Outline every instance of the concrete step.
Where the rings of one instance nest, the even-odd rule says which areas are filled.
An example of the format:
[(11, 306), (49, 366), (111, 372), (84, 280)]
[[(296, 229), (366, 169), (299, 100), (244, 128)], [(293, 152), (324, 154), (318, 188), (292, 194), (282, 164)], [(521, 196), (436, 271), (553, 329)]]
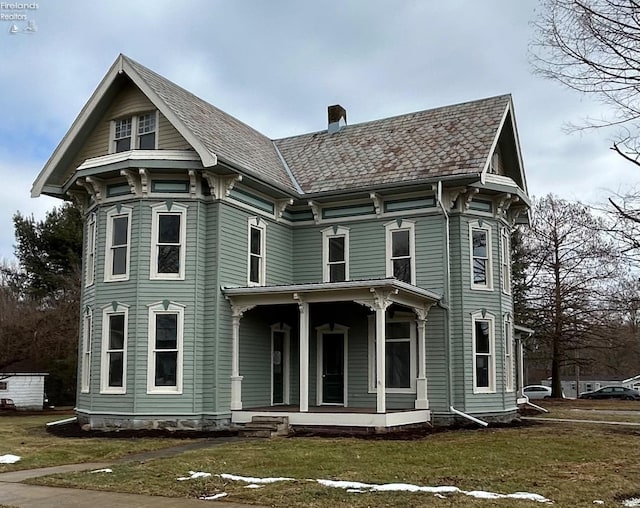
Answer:
[(245, 437), (266, 437), (285, 436), (289, 434), (290, 427), (289, 429), (288, 417), (272, 416), (253, 416), (252, 421), (243, 425), (239, 431), (239, 435)]

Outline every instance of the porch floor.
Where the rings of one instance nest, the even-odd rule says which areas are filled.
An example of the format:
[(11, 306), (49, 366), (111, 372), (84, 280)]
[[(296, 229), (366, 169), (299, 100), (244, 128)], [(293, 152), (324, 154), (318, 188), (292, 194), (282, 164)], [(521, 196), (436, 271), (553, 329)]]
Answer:
[(308, 412), (301, 412), (298, 405), (276, 405), (250, 408), (232, 411), (232, 422), (241, 424), (250, 422), (254, 416), (284, 416), (288, 417), (290, 425), (309, 426), (361, 427), (380, 428), (387, 428), (408, 425), (427, 423), (432, 419), (429, 409), (387, 409), (387, 413), (377, 413), (376, 408), (370, 407), (318, 406), (309, 406)]

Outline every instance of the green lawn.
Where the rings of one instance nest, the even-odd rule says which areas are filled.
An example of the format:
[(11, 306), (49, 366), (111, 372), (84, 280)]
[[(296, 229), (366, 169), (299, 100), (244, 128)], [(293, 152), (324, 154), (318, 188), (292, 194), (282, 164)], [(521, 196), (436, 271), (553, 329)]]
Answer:
[[(508, 499), (486, 500), (472, 498), (459, 493), (440, 498), (428, 493), (386, 492), (352, 493), (318, 484), (315, 479), (345, 480), (372, 484), (405, 483), (423, 486), (453, 486), (466, 491), (481, 490), (504, 494), (525, 491), (548, 497), (558, 507), (594, 507), (594, 500), (603, 500), (606, 506), (620, 506), (621, 500), (640, 496), (640, 428), (586, 424), (546, 423), (542, 422), (516, 427), (438, 432), (416, 440), (373, 440), (346, 438), (289, 438), (231, 443), (143, 463), (122, 463), (111, 466), (113, 473), (78, 473), (35, 479), (40, 484), (183, 497), (196, 497), (224, 492), (229, 495), (222, 500), (281, 507), (420, 507), (496, 507), (541, 506), (537, 502)], [(0, 471), (82, 462), (110, 462), (130, 454), (174, 445), (185, 441), (163, 438), (116, 439), (112, 438), (59, 438), (46, 433), (44, 423), (57, 418), (48, 415), (28, 416), (0, 416), (0, 455), (10, 453), (23, 457), (16, 465), (0, 465)], [(598, 414), (589, 410), (596, 408), (612, 411), (636, 411), (630, 404), (573, 401), (569, 402), (547, 402), (552, 416), (568, 412)], [(245, 483), (222, 479), (221, 473), (259, 477), (291, 477), (297, 480), (266, 485), (258, 489), (247, 489)], [(176, 478), (190, 475), (188, 471), (203, 471), (213, 474), (208, 478), (180, 481)]]
[(11, 454), (20, 456), (21, 460), (14, 464), (0, 464), (0, 472), (35, 468), (74, 463), (112, 461), (131, 454), (177, 445), (185, 441), (163, 438), (125, 439), (101, 438), (64, 438), (54, 436), (46, 432), (46, 423), (69, 417), (72, 413), (58, 414), (29, 415), (18, 413), (0, 415), (0, 455)]
[[(113, 466), (113, 473), (79, 473), (36, 480), (41, 484), (144, 493), (181, 497), (195, 497), (223, 492), (230, 494), (224, 500), (281, 507), (330, 507), (403, 506), (482, 507), (541, 506), (533, 501), (499, 500), (481, 500), (458, 494), (442, 499), (426, 493), (350, 493), (340, 489), (325, 487), (305, 479), (328, 479), (378, 483), (408, 483), (425, 486), (454, 486), (464, 490), (483, 490), (505, 494), (523, 491), (544, 495), (560, 507), (594, 506), (593, 500), (602, 500), (609, 506), (620, 506), (619, 500), (639, 495), (640, 460), (640, 432), (634, 429), (584, 424), (553, 424), (549, 423), (510, 428), (440, 432), (415, 441), (301, 438), (276, 439), (225, 445), (208, 450), (186, 453), (172, 459), (160, 459), (141, 464), (124, 464)], [(222, 473), (260, 477), (294, 477), (297, 481), (275, 483), (256, 489), (247, 489), (242, 482), (224, 480), (214, 475)], [(213, 473), (210, 478), (182, 481), (175, 480), (188, 474), (190, 470)]]

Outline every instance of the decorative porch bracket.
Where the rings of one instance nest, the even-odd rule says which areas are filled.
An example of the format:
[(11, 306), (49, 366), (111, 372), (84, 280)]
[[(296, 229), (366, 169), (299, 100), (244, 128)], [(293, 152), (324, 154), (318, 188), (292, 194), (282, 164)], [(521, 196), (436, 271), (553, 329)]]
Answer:
[(245, 312), (256, 306), (250, 305), (241, 306), (231, 303), (232, 315), (232, 359), (231, 386), (231, 410), (242, 410), (242, 383), (243, 377), (239, 372), (239, 335), (240, 319)]
[(299, 361), (300, 365), (299, 370), (299, 392), (299, 408), (300, 412), (308, 412), (309, 402), (309, 305), (302, 297), (299, 293), (293, 293), (293, 299), (297, 301), (299, 309), (299, 354), (300, 356)]

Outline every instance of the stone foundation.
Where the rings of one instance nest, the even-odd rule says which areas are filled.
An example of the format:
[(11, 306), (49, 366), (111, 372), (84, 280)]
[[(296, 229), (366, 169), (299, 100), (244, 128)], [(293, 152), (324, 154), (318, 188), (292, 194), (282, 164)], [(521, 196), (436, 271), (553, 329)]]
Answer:
[[(466, 426), (471, 425), (477, 425), (472, 421), (457, 415), (449, 413), (444, 414), (432, 413), (432, 426), (437, 427)], [(519, 415), (516, 409), (508, 412), (500, 413), (489, 413), (485, 414), (479, 413), (468, 413), (472, 416), (490, 424), (508, 424), (519, 420)]]
[(232, 423), (230, 417), (223, 417), (203, 416), (198, 418), (174, 416), (131, 416), (109, 415), (91, 415), (77, 411), (78, 422), (83, 430), (115, 431), (122, 430), (151, 430), (182, 431), (212, 431), (228, 429)]

